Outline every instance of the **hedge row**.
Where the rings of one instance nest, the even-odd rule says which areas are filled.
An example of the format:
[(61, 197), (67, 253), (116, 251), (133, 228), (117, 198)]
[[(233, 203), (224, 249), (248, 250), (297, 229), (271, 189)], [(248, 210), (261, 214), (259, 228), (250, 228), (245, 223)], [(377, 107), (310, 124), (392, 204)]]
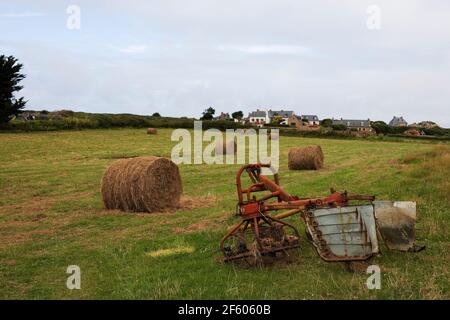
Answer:
[[(139, 128), (151, 127), (162, 128), (193, 128), (194, 124), (194, 119), (182, 118), (150, 117), (146, 116), (128, 115), (94, 114), (86, 114), (78, 113), (76, 116), (62, 119), (54, 120), (11, 121), (5, 124), (0, 125), (0, 130), (7, 131), (45, 131), (68, 130), (93, 129), (100, 128), (120, 128), (124, 127)], [(203, 129), (216, 128), (220, 130), (224, 130), (230, 128), (235, 129), (245, 127), (238, 123), (227, 121), (203, 121)]]

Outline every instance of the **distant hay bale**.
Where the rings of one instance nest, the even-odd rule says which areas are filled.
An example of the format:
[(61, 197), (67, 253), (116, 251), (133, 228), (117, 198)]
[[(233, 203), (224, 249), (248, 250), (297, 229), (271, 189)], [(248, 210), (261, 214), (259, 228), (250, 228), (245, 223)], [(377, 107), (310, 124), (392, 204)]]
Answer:
[(104, 204), (107, 209), (117, 209), (132, 212), (148, 212), (163, 211), (169, 209), (176, 209), (179, 205), (182, 192), (182, 186), (181, 179), (177, 165), (169, 159), (158, 157), (135, 157), (137, 158), (122, 159), (113, 163), (108, 167), (103, 176), (101, 189)]
[(157, 133), (157, 129), (153, 128), (148, 128), (147, 130), (147, 134), (150, 135), (156, 135)]
[(273, 136), (272, 133), (269, 133), (268, 136), (268, 140), (279, 140), (279, 133), (273, 133)]
[(237, 150), (237, 145), (236, 140), (230, 140), (228, 141), (221, 141), (223, 142), (218, 141), (216, 142), (215, 153), (217, 155), (224, 155), (229, 154), (227, 155), (236, 154)]
[(290, 148), (288, 156), (288, 166), (290, 170), (317, 170), (322, 168), (324, 160), (324, 155), (320, 146), (308, 146), (310, 147), (298, 148)]

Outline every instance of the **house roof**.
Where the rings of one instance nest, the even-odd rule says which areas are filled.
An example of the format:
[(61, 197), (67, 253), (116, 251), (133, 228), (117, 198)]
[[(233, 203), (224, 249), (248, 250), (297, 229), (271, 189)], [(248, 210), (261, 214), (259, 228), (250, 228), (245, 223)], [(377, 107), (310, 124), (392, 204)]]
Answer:
[(337, 120), (333, 119), (332, 122), (333, 125), (344, 125), (351, 128), (354, 127), (370, 127), (370, 121), (369, 119), (363, 120), (359, 120), (343, 119)]
[(217, 120), (230, 119), (229, 113), (220, 112), (222, 113), (218, 116), (213, 119)]
[(278, 115), (284, 118), (288, 118), (294, 113), (293, 111), (289, 111), (281, 110), (277, 111), (269, 110), (268, 113), (269, 117), (271, 118)]
[(403, 118), (402, 116), (398, 117), (394, 116), (392, 120), (389, 122), (389, 126), (408, 125), (407, 124), (407, 123)]
[(249, 118), (252, 117), (266, 117), (266, 111), (258, 110), (256, 111), (250, 112), (249, 114)]
[(302, 115), (301, 118), (303, 119), (307, 119), (309, 121), (319, 121), (318, 116), (316, 115)]

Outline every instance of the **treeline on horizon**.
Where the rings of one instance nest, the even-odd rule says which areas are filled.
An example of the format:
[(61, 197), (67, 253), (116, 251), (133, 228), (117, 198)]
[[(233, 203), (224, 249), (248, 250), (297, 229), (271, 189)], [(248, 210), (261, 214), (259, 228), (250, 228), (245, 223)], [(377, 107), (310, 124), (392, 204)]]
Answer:
[[(58, 117), (49, 117), (45, 119), (28, 120), (14, 119), (6, 123), (0, 124), (0, 131), (19, 132), (44, 131), (73, 130), (92, 129), (126, 128), (146, 128), (150, 127), (161, 128), (180, 128), (193, 129), (195, 119), (184, 117), (177, 118), (173, 117), (163, 117), (159, 115), (148, 116), (128, 114), (105, 114), (95, 113), (75, 112), (67, 110), (52, 112), (44, 112), (49, 115), (57, 115)], [(288, 128), (280, 126), (267, 125), (268, 128), (273, 127), (280, 128), (280, 135), (293, 136), (324, 137), (349, 137), (348, 132), (339, 126), (324, 126), (324, 130), (308, 132), (300, 132), (292, 128)], [(255, 128), (252, 126), (243, 124), (228, 120), (203, 120), (202, 125), (203, 129), (215, 128), (223, 131), (227, 129), (250, 128)], [(377, 121), (370, 123), (377, 135), (400, 136), (411, 127), (391, 127), (382, 121)], [(417, 128), (425, 133), (426, 136), (430, 136), (446, 138), (450, 138), (450, 129), (438, 127), (432, 128)], [(24, 113), (32, 113), (36, 111), (24, 111)]]
[[(146, 128), (150, 127), (161, 128), (185, 128), (189, 129), (194, 127), (194, 121), (197, 119), (184, 117), (179, 118), (155, 116), (148, 116), (128, 114), (105, 114), (93, 113), (75, 112), (68, 110), (54, 112), (60, 117), (56, 118), (49, 117), (48, 119), (22, 120), (14, 119), (8, 122), (0, 125), (0, 130), (7, 131), (45, 131), (68, 130), (95, 129), (122, 128)], [(232, 121), (220, 120), (203, 120), (203, 129), (216, 128), (220, 130), (243, 128), (250, 127)], [(23, 111), (26, 112), (35, 112), (33, 111)], [(53, 114), (51, 112), (46, 114)]]

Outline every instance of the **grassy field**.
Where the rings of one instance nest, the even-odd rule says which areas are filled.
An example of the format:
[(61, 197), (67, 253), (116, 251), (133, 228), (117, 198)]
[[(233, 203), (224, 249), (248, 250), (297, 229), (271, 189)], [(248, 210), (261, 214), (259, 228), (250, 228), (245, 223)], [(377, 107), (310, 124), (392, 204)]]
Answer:
[[(413, 200), (418, 202), (417, 234), (420, 242), (426, 244), (426, 250), (416, 254), (385, 251), (373, 260), (382, 269), (381, 290), (368, 290), (365, 284), (368, 275), (349, 273), (343, 265), (323, 262), (303, 236), (302, 244), (292, 264), (280, 263), (261, 269), (252, 269), (220, 264), (215, 260), (219, 255), (218, 244), (227, 227), (238, 221), (233, 214), (236, 202), (234, 175), (239, 166), (213, 165), (180, 165), (185, 195), (198, 204), (191, 209), (174, 213), (134, 214), (103, 210), (100, 192), (100, 181), (105, 168), (117, 158), (141, 155), (171, 156), (170, 129), (163, 129), (158, 136), (147, 136), (143, 129), (118, 129), (41, 133), (0, 134), (0, 298), (87, 299), (97, 298), (154, 299), (312, 299), (394, 299), (425, 299), (450, 298), (450, 145), (414, 141), (392, 142), (281, 137), (280, 175), (282, 184), (288, 192), (301, 196), (326, 195), (331, 187), (376, 195), (378, 199)], [(305, 171), (287, 171), (287, 152), (290, 147), (320, 144), (325, 152), (325, 168), (319, 172)], [(67, 265), (78, 265), (81, 269), (81, 290), (67, 290)], [(300, 219), (297, 215), (289, 220), (304, 230)]]

